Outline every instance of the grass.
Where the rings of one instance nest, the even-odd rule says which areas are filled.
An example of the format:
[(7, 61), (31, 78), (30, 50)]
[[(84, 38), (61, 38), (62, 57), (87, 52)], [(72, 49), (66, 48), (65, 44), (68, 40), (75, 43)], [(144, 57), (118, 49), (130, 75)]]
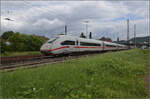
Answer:
[(145, 83), (143, 79), (148, 69), (145, 65), (149, 62), (150, 55), (148, 50), (143, 50), (135, 49), (135, 50), (116, 52), (111, 52), (101, 55), (92, 56), (75, 60), (69, 60), (63, 63), (60, 63), (48, 65), (42, 65), (41, 67), (32, 69), (25, 69), (19, 68), (18, 70), (11, 72), (1, 73), (0, 77), (1, 81), (0, 86), (1, 86), (0, 95), (3, 99), (6, 98), (20, 98), (18, 99), (25, 98), (148, 98), (148, 89), (145, 88)]
[(41, 55), (40, 51), (28, 51), (24, 52), (7, 52), (0, 55), (2, 56), (20, 56), (33, 55)]

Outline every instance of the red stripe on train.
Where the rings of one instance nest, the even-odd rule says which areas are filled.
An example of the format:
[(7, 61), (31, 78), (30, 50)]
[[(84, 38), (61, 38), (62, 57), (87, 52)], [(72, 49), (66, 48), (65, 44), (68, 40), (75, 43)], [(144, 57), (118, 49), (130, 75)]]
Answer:
[(104, 48), (102, 47), (92, 47), (80, 46), (76, 46), (73, 48)]
[(55, 49), (51, 49), (51, 51), (53, 51), (65, 48), (69, 48), (69, 46), (63, 46)]
[[(65, 48), (69, 48), (69, 46), (63, 46), (61, 47), (49, 50), (40, 50), (43, 51), (54, 51)], [(93, 47), (81, 46), (74, 46), (74, 48), (104, 48), (102, 47)], [(103, 47), (106, 48), (116, 48), (114, 47)]]

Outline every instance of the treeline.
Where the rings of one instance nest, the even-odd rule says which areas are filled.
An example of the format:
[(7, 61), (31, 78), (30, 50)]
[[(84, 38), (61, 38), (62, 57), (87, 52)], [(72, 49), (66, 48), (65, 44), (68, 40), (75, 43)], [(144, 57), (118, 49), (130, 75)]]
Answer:
[(16, 32), (10, 31), (6, 31), (8, 32), (5, 32), (2, 34), (0, 40), (1, 38), (1, 53), (10, 52), (15, 52), (30, 51), (39, 51), (41, 46), (42, 46), (42, 44), (46, 42), (47, 38), (42, 37), (40, 36), (32, 35), (22, 34), (18, 32), (14, 33)]

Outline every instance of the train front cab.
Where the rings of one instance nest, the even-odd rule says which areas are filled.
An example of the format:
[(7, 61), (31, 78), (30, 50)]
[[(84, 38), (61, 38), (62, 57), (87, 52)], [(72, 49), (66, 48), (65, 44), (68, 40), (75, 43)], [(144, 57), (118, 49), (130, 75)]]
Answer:
[(53, 46), (54, 44), (53, 43), (59, 38), (55, 37), (57, 38), (53, 38), (49, 40), (44, 44), (41, 46), (40, 51), (43, 55), (53, 55), (52, 50), (53, 50)]
[(58, 54), (68, 54), (73, 52), (77, 52), (78, 50), (78, 48), (74, 46), (78, 46), (78, 40), (76, 38), (69, 36), (62, 36), (64, 37), (60, 37), (62, 38), (58, 40), (55, 45), (55, 49), (59, 49), (54, 51), (53, 52), (53, 53)]

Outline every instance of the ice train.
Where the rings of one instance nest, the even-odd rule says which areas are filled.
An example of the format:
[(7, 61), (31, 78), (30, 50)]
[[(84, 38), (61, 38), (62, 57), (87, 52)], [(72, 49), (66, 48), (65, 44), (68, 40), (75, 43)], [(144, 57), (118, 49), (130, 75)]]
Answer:
[(88, 52), (101, 51), (116, 50), (120, 50), (127, 49), (127, 46), (119, 44), (103, 41), (92, 39), (82, 38), (74, 36), (66, 35), (60, 35), (55, 38), (53, 38), (49, 40), (41, 46), (40, 50), (42, 54), (47, 55), (53, 55), (66, 54), (78, 52)]

